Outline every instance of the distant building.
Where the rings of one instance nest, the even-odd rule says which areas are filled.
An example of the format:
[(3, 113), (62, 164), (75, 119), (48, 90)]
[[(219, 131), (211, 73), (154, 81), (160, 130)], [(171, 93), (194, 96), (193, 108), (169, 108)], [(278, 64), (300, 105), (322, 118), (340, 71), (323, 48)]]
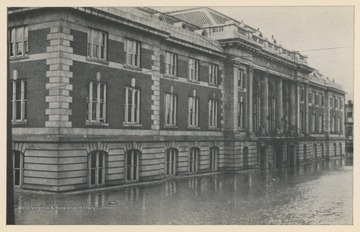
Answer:
[(347, 104), (345, 106), (345, 120), (346, 136), (346, 155), (349, 157), (353, 157), (353, 103), (350, 99)]
[(9, 8), (8, 13), (10, 74), (13, 136), (14, 182), (18, 188), (58, 192), (170, 178), (179, 175), (194, 175), (198, 173), (256, 168), (263, 169), (287, 165), (292, 166), (308, 160), (343, 156), (345, 151), (344, 110), (344, 92), (341, 86), (325, 78), (316, 70), (308, 65), (304, 55), (281, 46), (273, 39), (264, 38), (260, 31), (208, 8), (196, 8), (164, 14), (149, 8), (118, 8), (100, 7), (88, 8), (78, 7), (74, 8)]

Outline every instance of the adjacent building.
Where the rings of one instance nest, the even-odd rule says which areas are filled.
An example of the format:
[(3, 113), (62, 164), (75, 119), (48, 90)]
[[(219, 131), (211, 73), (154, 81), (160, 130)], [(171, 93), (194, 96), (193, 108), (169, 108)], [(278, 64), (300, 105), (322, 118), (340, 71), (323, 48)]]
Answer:
[(344, 105), (344, 92), (341, 86), (323, 77), (321, 73), (307, 64), (306, 56), (277, 44), (275, 39), (264, 38), (261, 32), (252, 27), (206, 7), (170, 12), (165, 14), (149, 8), (78, 7), (74, 8), (8, 8), (9, 45), (9, 78), (12, 94), (11, 102), (13, 135), (14, 181), (17, 188), (59, 192), (171, 178), (175, 176), (256, 168), (262, 169), (285, 166), (294, 166), (307, 160), (338, 157), (345, 154)]
[(353, 125), (353, 103), (350, 99), (347, 104), (345, 106), (345, 114), (346, 122), (345, 120), (346, 136), (346, 156), (349, 157), (353, 158)]

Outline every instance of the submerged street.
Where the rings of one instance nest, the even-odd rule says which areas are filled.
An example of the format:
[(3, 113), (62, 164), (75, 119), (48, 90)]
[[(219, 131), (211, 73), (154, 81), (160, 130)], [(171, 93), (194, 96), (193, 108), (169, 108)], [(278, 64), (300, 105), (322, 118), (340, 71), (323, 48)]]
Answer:
[(183, 224), (220, 225), (224, 224), (239, 225), (272, 224), (298, 224), (341, 225), (353, 223), (352, 207), (353, 203), (353, 166), (345, 166), (345, 159), (316, 161), (302, 164), (298, 167), (277, 169), (262, 171), (255, 170), (232, 173), (224, 173), (194, 177), (174, 179), (150, 185), (134, 187), (127, 187), (82, 193), (55, 195), (23, 192), (15, 194), (15, 224), (140, 224), (158, 224), (162, 225), (173, 224)]

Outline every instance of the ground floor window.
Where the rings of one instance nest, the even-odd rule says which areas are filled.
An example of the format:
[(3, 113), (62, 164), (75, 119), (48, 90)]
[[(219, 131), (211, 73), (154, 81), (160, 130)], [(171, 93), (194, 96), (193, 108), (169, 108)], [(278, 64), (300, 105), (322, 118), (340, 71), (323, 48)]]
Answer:
[(166, 156), (165, 175), (170, 176), (176, 175), (176, 169), (177, 159), (178, 151), (176, 149), (172, 148), (171, 148), (167, 150)]
[(190, 149), (190, 160), (189, 169), (190, 173), (196, 173), (198, 172), (199, 160), (200, 150), (201, 149), (197, 148), (194, 147)]
[(217, 170), (218, 164), (218, 159), (219, 149), (216, 147), (211, 147), (210, 150), (210, 170), (214, 171)]
[(318, 158), (317, 153), (317, 145), (315, 144), (313, 144), (314, 156), (316, 158)]
[(139, 161), (140, 151), (136, 150), (131, 150), (127, 152), (126, 157), (126, 181), (138, 181), (139, 177)]
[(341, 157), (342, 153), (342, 145), (343, 144), (339, 143), (339, 154)]
[(20, 187), (22, 186), (23, 168), (23, 153), (22, 153), (19, 151), (13, 151), (13, 176), (14, 186), (18, 186)]
[(307, 160), (307, 147), (305, 143), (303, 146), (303, 157), (304, 161)]
[(103, 185), (105, 182), (105, 153), (101, 151), (94, 151), (90, 153), (89, 158), (89, 172), (90, 186), (96, 186)]
[(248, 167), (249, 165), (249, 152), (248, 152), (249, 150), (247, 146), (243, 147), (243, 165), (244, 167)]
[(338, 156), (337, 155), (336, 148), (336, 143), (334, 143), (333, 146), (334, 157)]
[(324, 158), (324, 145), (321, 143), (320, 147), (321, 151), (321, 158)]

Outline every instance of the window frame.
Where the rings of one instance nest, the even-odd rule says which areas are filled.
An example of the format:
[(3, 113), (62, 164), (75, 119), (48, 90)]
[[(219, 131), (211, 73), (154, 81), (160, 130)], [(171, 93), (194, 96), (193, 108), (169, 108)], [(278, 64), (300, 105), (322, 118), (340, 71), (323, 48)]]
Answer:
[[(108, 50), (107, 52), (108, 46), (108, 33), (104, 31), (92, 28), (88, 28), (87, 41), (87, 57), (92, 60), (99, 61), (107, 62), (107, 56)], [(97, 43), (94, 43), (94, 33), (97, 33)], [(102, 51), (103, 53), (103, 57), (101, 57)], [(96, 49), (94, 49), (94, 46), (96, 46)]]
[(218, 167), (219, 150), (219, 148), (215, 146), (214, 146), (210, 148), (209, 155), (209, 170), (212, 171), (217, 171)]
[[(27, 57), (29, 56), (28, 45), (29, 44), (28, 37), (28, 26), (26, 25), (21, 25), (23, 26), (18, 26), (10, 28), (9, 31), (9, 41), (8, 45), (9, 49), (9, 57), (12, 58), (18, 58)], [(21, 43), (22, 50), (22, 54), (18, 54), (18, 43)], [(17, 33), (20, 28), (22, 32), (21, 38), (17, 38), (20, 36)], [(13, 56), (12, 54), (11, 56), (12, 52), (13, 50)]]
[[(128, 38), (126, 38), (124, 43), (125, 61), (126, 66), (136, 68), (141, 68), (141, 53), (142, 43), (139, 41)], [(131, 43), (131, 47), (130, 45)], [(131, 56), (131, 60), (130, 58)]]
[(245, 70), (241, 68), (239, 68), (238, 71), (238, 88), (242, 89), (246, 89), (246, 70)]
[(165, 176), (176, 176), (177, 172), (177, 166), (178, 154), (178, 150), (174, 148), (169, 148), (166, 150), (165, 159)]
[(214, 99), (209, 99), (208, 102), (208, 125), (210, 129), (214, 129), (218, 128), (218, 100)]
[[(11, 82), (12, 93), (11, 102), (11, 114), (12, 112), (11, 120), (13, 124), (20, 123), (27, 123), (27, 101), (28, 103), (27, 94), (27, 79), (12, 79)], [(20, 104), (20, 118), (17, 117), (18, 111), (17, 103), (18, 104)], [(20, 98), (18, 99), (17, 89), (19, 85), (20, 83)]]
[[(13, 150), (12, 154), (13, 164), (13, 181), (14, 187), (19, 187), (20, 189), (23, 185), (23, 181), (24, 163), (24, 153), (21, 152), (16, 150)], [(19, 155), (19, 167), (16, 167), (16, 161), (15, 163), (16, 158), (15, 155)], [(16, 174), (17, 170), (19, 173), (18, 177), (19, 179), (19, 183), (17, 186), (16, 181), (17, 183), (16, 179), (17, 175)]]
[[(106, 164), (106, 153), (102, 151), (98, 150), (97, 150), (90, 152), (88, 155), (88, 183), (89, 187), (91, 187), (104, 186), (105, 184), (106, 179), (105, 176), (106, 170), (105, 172), (106, 167), (105, 162)], [(92, 163), (92, 155), (95, 155), (95, 165), (93, 168)], [(92, 173), (93, 169), (95, 171), (94, 178), (94, 185), (92, 182)], [(100, 163), (100, 156), (102, 156), (102, 165), (98, 164)], [(100, 175), (101, 172), (101, 177)]]
[(218, 85), (219, 85), (219, 65), (212, 63), (210, 63), (209, 66), (209, 84)]
[[(141, 153), (140, 151), (135, 149), (130, 149), (132, 150), (128, 150), (125, 154), (125, 177), (124, 177), (126, 182), (135, 182), (139, 181), (140, 165), (140, 157)], [(129, 167), (130, 169), (130, 177), (129, 174)], [(130, 159), (130, 165), (129, 162), (129, 157)]]
[(165, 106), (164, 117), (164, 125), (167, 127), (176, 127), (177, 125), (177, 107), (178, 103), (177, 98), (177, 94), (165, 92), (164, 95), (164, 102)]
[(198, 81), (199, 81), (200, 71), (200, 61), (197, 59), (193, 58), (189, 58), (189, 70), (188, 77), (189, 75), (189, 80)]
[(200, 102), (199, 97), (193, 96), (189, 96), (188, 99), (188, 127), (191, 128), (199, 128), (199, 106)]
[(190, 148), (189, 161), (189, 172), (192, 173), (197, 173), (199, 172), (200, 162), (200, 149), (197, 147), (192, 147)]
[(241, 130), (245, 129), (244, 120), (244, 105), (243, 96), (240, 96), (240, 98), (238, 102), (238, 110), (237, 115), (238, 125), (238, 129)]
[[(140, 115), (141, 109), (141, 89), (136, 87), (126, 86), (125, 89), (125, 93), (124, 114), (125, 112), (124, 119), (124, 125), (133, 125), (141, 126), (141, 113)], [(129, 92), (131, 92), (131, 104), (129, 104)], [(130, 120), (129, 117), (129, 112), (130, 114)], [(135, 101), (135, 105), (134, 107), (134, 103)]]
[(173, 52), (167, 51), (165, 51), (164, 64), (165, 62), (165, 75), (167, 76), (176, 77), (178, 74), (178, 54)]
[[(107, 85), (105, 82), (95, 81), (90, 81), (88, 85), (87, 109), (87, 118), (86, 123), (91, 124), (101, 124), (106, 125), (107, 123)], [(93, 100), (94, 90), (94, 83), (96, 86), (96, 100)], [(95, 102), (95, 119), (93, 119), (94, 109), (93, 110), (93, 105)], [(104, 87), (102, 93), (103, 95), (101, 99), (101, 89), (102, 85)], [(101, 110), (102, 112), (102, 118), (101, 115)]]

